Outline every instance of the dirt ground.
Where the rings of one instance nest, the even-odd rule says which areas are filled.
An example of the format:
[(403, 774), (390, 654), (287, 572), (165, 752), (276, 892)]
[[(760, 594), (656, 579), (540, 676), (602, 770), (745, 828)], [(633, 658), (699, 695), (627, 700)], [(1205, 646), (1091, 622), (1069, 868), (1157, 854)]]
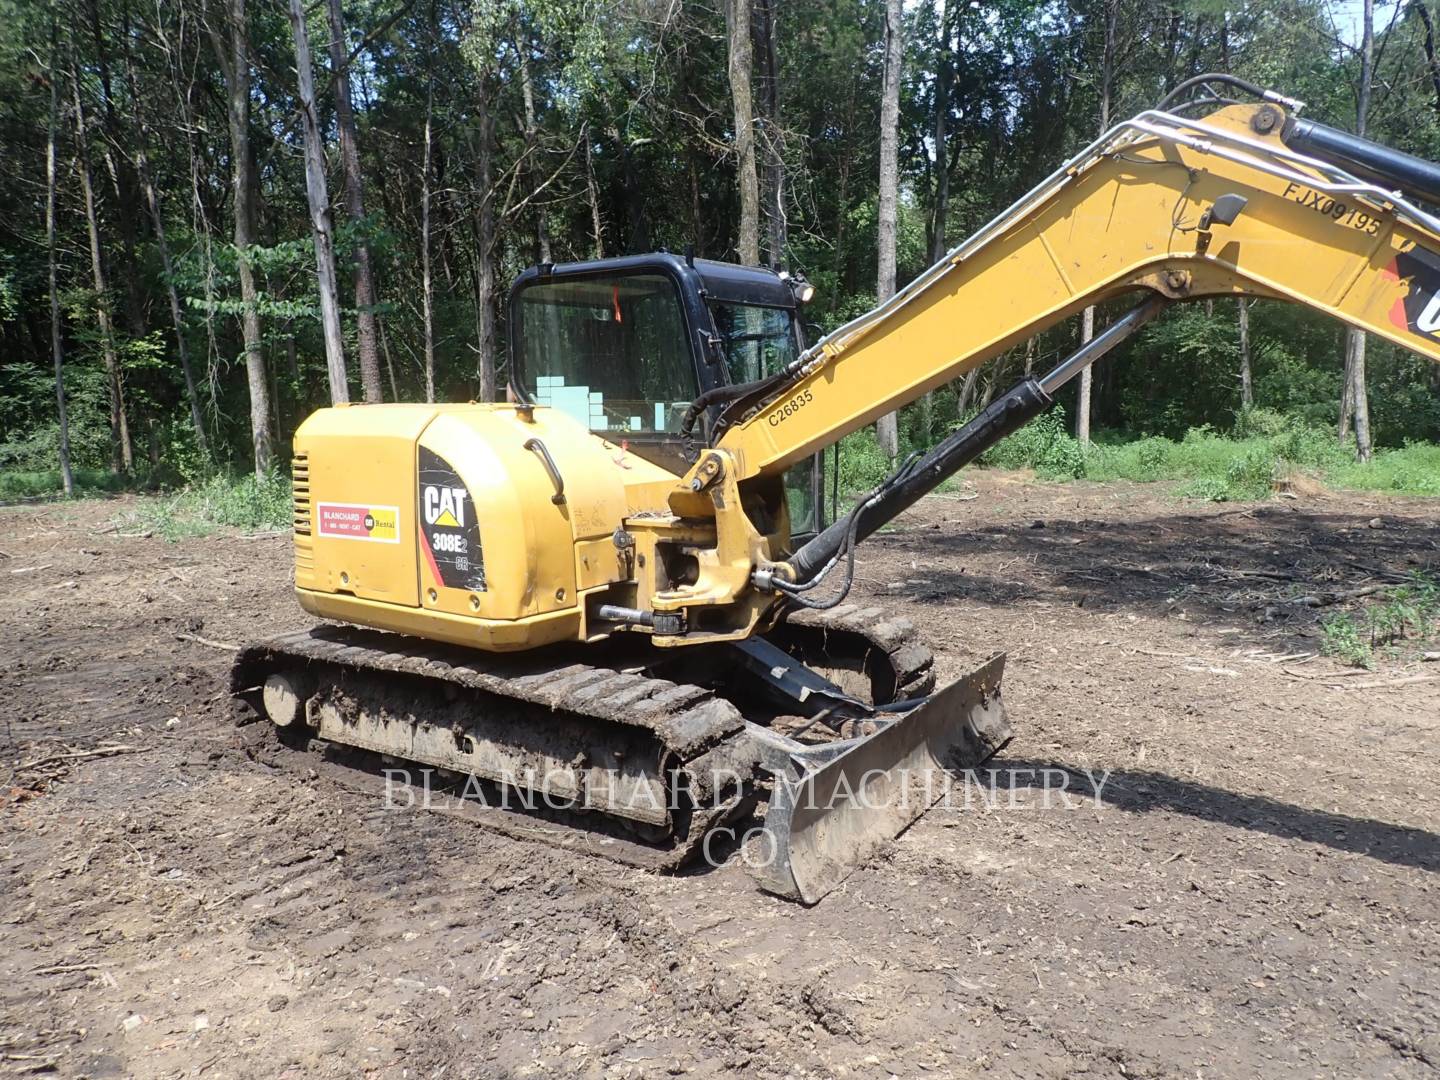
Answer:
[[(112, 527), (134, 506), (128, 499), (0, 509), (0, 733), (5, 795), (0, 831), (0, 1073), (106, 1077), (1001, 1076), (1245, 1077), (1432, 1076), (1440, 1069), (1440, 665), (1401, 658), (1360, 674), (1315, 656), (1317, 611), (1291, 599), (1370, 586), (1421, 568), (1440, 574), (1440, 501), (1345, 495), (1216, 507), (1176, 502), (1154, 487), (1045, 486), (998, 474), (976, 474), (973, 498), (932, 497), (864, 549), (857, 595), (883, 600), (921, 625), (951, 677), (999, 650), (1009, 653), (1006, 697), (1016, 729), (993, 804), (933, 811), (814, 909), (760, 895), (735, 864), (666, 878), (500, 836), (440, 814), (393, 808), (319, 774), (248, 755), (225, 700), (227, 645), (307, 624), (289, 593), (289, 538), (228, 533), (173, 543)], [(1060, 775), (1071, 799), (1046, 797)]]

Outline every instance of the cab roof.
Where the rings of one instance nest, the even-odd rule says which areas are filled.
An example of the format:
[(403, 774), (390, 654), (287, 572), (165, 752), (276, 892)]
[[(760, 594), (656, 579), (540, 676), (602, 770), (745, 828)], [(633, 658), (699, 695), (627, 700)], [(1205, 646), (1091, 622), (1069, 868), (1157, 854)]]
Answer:
[(517, 290), (538, 281), (594, 276), (646, 273), (662, 273), (677, 281), (683, 288), (707, 300), (795, 309), (797, 302), (789, 283), (774, 270), (703, 259), (692, 259), (664, 251), (606, 259), (554, 264), (543, 264), (527, 269), (516, 279), (513, 288)]

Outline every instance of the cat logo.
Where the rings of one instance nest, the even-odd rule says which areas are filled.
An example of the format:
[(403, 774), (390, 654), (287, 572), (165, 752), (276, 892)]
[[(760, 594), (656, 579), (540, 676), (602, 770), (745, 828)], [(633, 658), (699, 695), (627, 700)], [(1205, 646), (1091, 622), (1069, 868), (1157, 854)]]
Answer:
[(476, 593), (487, 591), (478, 517), (480, 513), (472, 494), (454, 468), (443, 457), (422, 445), (418, 454), (418, 508), (425, 526), (419, 530), (419, 545), (431, 580), (442, 587)]
[(424, 516), (427, 524), (458, 528), (466, 528), (466, 504), (469, 493), (463, 488), (426, 485), (423, 490), (423, 504)]

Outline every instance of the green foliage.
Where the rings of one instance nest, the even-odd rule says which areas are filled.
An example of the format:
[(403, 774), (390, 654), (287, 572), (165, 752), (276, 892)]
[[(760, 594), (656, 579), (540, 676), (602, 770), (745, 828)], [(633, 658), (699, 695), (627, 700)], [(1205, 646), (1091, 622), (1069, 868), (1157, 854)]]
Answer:
[(1361, 630), (1352, 616), (1346, 613), (1336, 613), (1323, 619), (1321, 625), (1322, 635), (1321, 650), (1324, 655), (1335, 657), (1355, 667), (1372, 668), (1374, 664), (1373, 650), (1365, 640)]
[(1180, 438), (1188, 429), (1216, 421), (1217, 412), (1236, 403), (1235, 372), (1238, 337), (1233, 303), (1224, 305), (1226, 317), (1210, 316), (1203, 305), (1184, 305), (1146, 328), (1131, 351), (1144, 359), (1120, 366), (1121, 414), (1139, 430)]
[(892, 466), (877, 442), (873, 427), (867, 426), (841, 440), (839, 447), (839, 489), (842, 500), (852, 499), (873, 489), (892, 471)]
[(1086, 456), (1077, 440), (1071, 435), (1066, 425), (1064, 408), (1057, 406), (1002, 441), (981, 456), (980, 463), (1002, 468), (1015, 469), (1030, 468), (1043, 479), (1072, 479), (1086, 475)]
[(1350, 460), (1329, 470), (1326, 475), (1327, 481), (1340, 488), (1399, 492), (1422, 495), (1440, 495), (1440, 445), (1413, 443), (1398, 450), (1378, 450), (1371, 462), (1363, 464)]
[[(357, 328), (348, 274), (363, 239), (379, 282), (387, 395), (417, 401), (424, 385), (420, 231), (423, 133), (431, 120), (431, 271), (437, 395), (443, 400), (474, 397), (480, 326), (475, 287), (482, 267), (494, 274), (498, 293), (546, 248), (556, 262), (694, 244), (701, 257), (733, 258), (739, 212), (723, 5), (579, 0), (455, 0), (413, 5), (357, 0), (346, 5), (367, 216), (351, 223), (333, 186), (345, 336), (353, 365)], [(0, 0), (0, 159), (0, 221), (0, 469), (38, 472), (55, 466), (55, 405), (50, 366), (43, 177), (51, 79), (69, 109), (68, 62), (81, 72), (113, 326), (138, 455), (153, 433), (167, 477), (198, 483), (214, 467), (195, 451), (165, 286), (175, 284), (217, 461), (243, 467), (251, 453), (224, 80), (198, 27), (226, 16), (193, 0), (137, 7), (110, 0), (85, 5), (85, 33), (71, 34), (62, 12), (62, 57), (50, 56), (48, 6)], [(1386, 342), (1372, 339), (1368, 367), (1377, 463), (1352, 472), (1331, 437), (1339, 404), (1341, 333), (1323, 315), (1265, 300), (1250, 304), (1255, 399), (1274, 414), (1240, 417), (1235, 303), (1229, 298), (1177, 306), (1098, 367), (1093, 426), (1167, 441), (1080, 451), (1058, 413), (987, 456), (1050, 477), (1172, 478), (1209, 497), (1251, 497), (1291, 466), (1317, 470), (1336, 483), (1431, 491), (1434, 459), (1406, 444), (1440, 442), (1440, 396), (1429, 366)], [(907, 4), (900, 136), (899, 283), (922, 271), (934, 242), (947, 248), (972, 232), (1096, 134), (1104, 56), (1103, 14), (1096, 5), (996, 0), (982, 4)], [(870, 308), (874, 295), (883, 5), (855, 0), (794, 0), (773, 6), (778, 119), (766, 117), (768, 49), (757, 41), (754, 92), (761, 157), (775, 135), (784, 168), (786, 251), (765, 253), (815, 282), (812, 335)], [(295, 116), (294, 49), (282, 4), (250, 5), (251, 151), (258, 179), (259, 241), (250, 248), (277, 445), (327, 396), (308, 207)], [(1124, 3), (1113, 10), (1125, 57), (1109, 87), (1112, 119), (1151, 106), (1188, 71), (1226, 69), (1308, 100), (1307, 114), (1346, 128), (1354, 124), (1356, 50), (1333, 40), (1332, 11), (1318, 0), (1239, 5), (1203, 0), (1184, 6)], [(109, 462), (109, 410), (71, 119), (62, 115), (58, 253), (75, 461), (82, 469)], [(1440, 116), (1433, 107), (1421, 23), (1415, 9), (1377, 28), (1377, 85), (1388, 88), (1371, 121), (1371, 136), (1427, 158), (1440, 157)], [(909, 445), (926, 446), (971, 408), (952, 386), (904, 418)], [(141, 146), (160, 191), (172, 268), (167, 282), (156, 236), (136, 183)], [(858, 435), (841, 453), (847, 483), (863, 489), (884, 470), (880, 455)], [(1040, 371), (1076, 344), (1074, 319), (1043, 332), (1029, 358)], [(1024, 352), (1010, 349), (976, 392), (1002, 390), (1019, 372)], [(937, 162), (938, 74), (948, 58), (947, 143)], [(309, 7), (317, 67), (328, 68), (323, 11)], [(1240, 440), (1261, 439), (1274, 455), (1187, 433), (1231, 429)], [(476, 222), (484, 204), (496, 212), (494, 248), (482, 252)], [(950, 193), (945, 235), (933, 238), (941, 175)], [(336, 131), (332, 94), (316, 98), (326, 135)], [(479, 148), (492, 147), (491, 189), (480, 190)], [(496, 360), (504, 367), (504, 309), (497, 303)], [(1119, 309), (1119, 300), (1100, 306), (1100, 326)]]
[(261, 479), (251, 474), (238, 477), (221, 474), (191, 485), (171, 496), (149, 502), (137, 514), (135, 519), (170, 540), (209, 534), (219, 525), (254, 530), (286, 530), (292, 525), (292, 494), (289, 477), (275, 470)]
[[(60, 497), (63, 491), (62, 477), (58, 469), (32, 471), (8, 470), (0, 471), (0, 503)], [(74, 469), (73, 474), (74, 489), (77, 496), (90, 496), (121, 491), (126, 487), (126, 479), (103, 469)]]
[(1083, 450), (1070, 434), (1059, 406), (982, 455), (980, 464), (1009, 469), (1030, 468), (1042, 479), (1061, 480), (1082, 477), (1095, 481), (1178, 482), (1177, 496), (1215, 501), (1261, 500), (1294, 472), (1307, 473), (1334, 487), (1440, 496), (1440, 445), (1413, 443), (1399, 449), (1377, 451), (1371, 463), (1356, 463), (1352, 447), (1338, 444), (1333, 432), (1269, 410), (1251, 410), (1240, 415), (1232, 435), (1218, 432), (1206, 426), (1190, 428), (1179, 441), (1156, 435), (1127, 440), (1108, 437)]
[[(58, 466), (59, 424), (54, 418), (54, 370), (14, 364), (0, 368), (0, 386), (8, 387), (8, 392), (0, 392), (0, 418), (4, 418), (5, 439), (0, 444), (0, 471), (44, 472)], [(104, 373), (97, 365), (75, 365), (66, 371), (67, 406), (70, 417), (71, 463), (78, 469), (103, 469), (110, 461), (110, 440), (107, 389)]]
[(1322, 652), (1355, 666), (1369, 668), (1374, 666), (1376, 651), (1382, 649), (1396, 655), (1406, 642), (1424, 643), (1440, 632), (1440, 584), (1427, 575), (1417, 574), (1410, 583), (1386, 590), (1379, 600), (1366, 605), (1358, 618), (1348, 613), (1335, 613), (1322, 620)]

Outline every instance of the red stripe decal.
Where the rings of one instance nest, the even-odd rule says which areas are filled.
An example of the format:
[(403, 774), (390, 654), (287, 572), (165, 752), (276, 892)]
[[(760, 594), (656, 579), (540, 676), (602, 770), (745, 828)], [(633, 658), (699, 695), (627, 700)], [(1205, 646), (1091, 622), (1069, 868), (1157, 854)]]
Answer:
[(444, 587), (444, 582), (429, 543), (429, 538), (422, 527), (419, 531), (421, 538), (421, 545), (427, 564), (437, 587)]

